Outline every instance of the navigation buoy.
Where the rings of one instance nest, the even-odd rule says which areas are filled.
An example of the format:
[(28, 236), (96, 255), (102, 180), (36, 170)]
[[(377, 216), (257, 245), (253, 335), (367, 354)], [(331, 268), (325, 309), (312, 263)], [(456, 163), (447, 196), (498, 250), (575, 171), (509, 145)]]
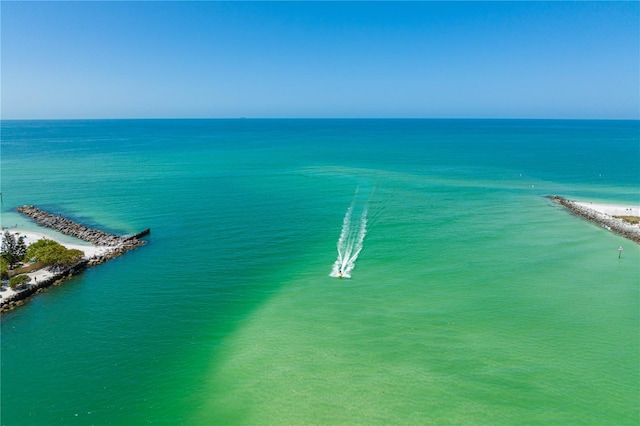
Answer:
[(619, 254), (619, 258), (621, 258), (622, 251), (624, 250), (622, 246), (621, 245), (618, 249)]

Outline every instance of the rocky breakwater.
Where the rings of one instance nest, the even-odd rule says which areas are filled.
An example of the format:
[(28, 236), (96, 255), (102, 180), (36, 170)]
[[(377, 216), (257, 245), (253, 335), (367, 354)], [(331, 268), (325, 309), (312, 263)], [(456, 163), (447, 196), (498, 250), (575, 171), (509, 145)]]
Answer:
[(90, 263), (87, 259), (82, 259), (81, 261), (60, 271), (45, 279), (34, 283), (28, 284), (25, 288), (9, 297), (3, 298), (0, 304), (0, 313), (8, 312), (20, 306), (24, 305), (26, 299), (36, 294), (44, 291), (49, 287), (53, 285), (60, 285), (67, 279), (71, 278), (73, 275), (83, 271)]
[(25, 299), (44, 290), (51, 285), (58, 285), (79, 272), (83, 271), (86, 267), (99, 264), (145, 244), (140, 238), (150, 233), (150, 229), (146, 229), (139, 233), (129, 236), (119, 236), (85, 226), (62, 216), (52, 214), (32, 206), (22, 206), (17, 208), (17, 211), (33, 220), (39, 225), (82, 240), (98, 246), (107, 247), (105, 254), (88, 259), (84, 258), (74, 265), (70, 266), (48, 278), (34, 284), (30, 284), (25, 288), (0, 302), (0, 313), (8, 311), (23, 304)]
[(599, 212), (571, 201), (559, 196), (549, 196), (550, 199), (556, 203), (568, 209), (573, 213), (599, 225), (606, 229), (616, 233), (637, 243), (640, 243), (640, 227), (628, 223), (623, 220), (604, 213)]
[(38, 225), (52, 229), (64, 234), (89, 242), (95, 245), (111, 247), (110, 252), (114, 254), (108, 257), (111, 258), (145, 244), (146, 242), (138, 238), (151, 232), (147, 229), (133, 236), (119, 236), (85, 226), (62, 216), (52, 214), (32, 206), (22, 206), (17, 208), (18, 212), (34, 220)]

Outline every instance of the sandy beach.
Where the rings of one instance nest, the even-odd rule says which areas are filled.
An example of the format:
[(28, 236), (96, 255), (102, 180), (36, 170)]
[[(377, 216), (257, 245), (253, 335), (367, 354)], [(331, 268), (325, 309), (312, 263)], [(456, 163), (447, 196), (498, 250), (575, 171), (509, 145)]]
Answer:
[(603, 204), (599, 203), (583, 202), (573, 201), (573, 203), (584, 208), (590, 209), (602, 214), (610, 216), (633, 216), (640, 217), (640, 206), (627, 205), (613, 204)]
[(551, 199), (583, 218), (593, 222), (610, 231), (614, 232), (640, 244), (640, 223), (636, 220), (640, 215), (640, 206), (617, 204), (612, 204), (572, 201), (559, 196), (550, 196)]
[[(9, 229), (3, 229), (2, 234), (6, 230), (18, 237), (22, 236), (27, 246), (43, 238), (53, 240), (59, 243), (68, 249), (77, 249), (82, 251), (85, 259), (90, 259), (96, 256), (102, 256), (114, 249), (114, 247), (93, 245), (80, 241), (77, 243), (71, 243), (62, 241), (46, 231), (38, 231), (26, 230), (18, 228), (13, 228)], [(26, 274), (31, 278), (31, 283), (41, 282), (55, 275), (46, 268), (42, 268)], [(3, 286), (0, 292), (0, 300), (7, 299), (17, 293), (17, 292), (7, 286)]]

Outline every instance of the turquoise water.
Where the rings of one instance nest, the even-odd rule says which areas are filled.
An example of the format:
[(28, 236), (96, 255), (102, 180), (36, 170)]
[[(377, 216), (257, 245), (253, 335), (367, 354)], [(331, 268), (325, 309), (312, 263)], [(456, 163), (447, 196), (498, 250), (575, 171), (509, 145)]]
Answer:
[[(260, 424), (638, 424), (640, 420), (640, 246), (566, 213), (543, 197), (552, 193), (582, 200), (640, 204), (640, 142), (638, 121), (414, 120), (114, 120), (110, 121), (18, 121), (2, 123), (2, 225), (34, 226), (11, 210), (20, 204), (32, 204), (124, 235), (151, 226), (149, 245), (88, 271), (2, 317), (1, 423), (5, 425)], [(344, 250), (359, 251), (348, 279), (331, 278), (341, 234)]]

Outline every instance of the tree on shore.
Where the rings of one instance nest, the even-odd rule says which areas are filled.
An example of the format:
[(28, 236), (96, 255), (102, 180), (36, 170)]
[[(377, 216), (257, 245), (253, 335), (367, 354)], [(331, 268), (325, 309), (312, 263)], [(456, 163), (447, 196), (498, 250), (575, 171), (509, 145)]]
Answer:
[(0, 252), (0, 256), (8, 263), (10, 269), (13, 269), (18, 263), (22, 261), (26, 253), (27, 248), (23, 237), (21, 236), (16, 239), (15, 235), (12, 234), (6, 230), (2, 238), (2, 243)]
[(31, 282), (31, 278), (27, 275), (22, 274), (11, 278), (9, 281), (9, 285), (11, 289), (20, 289), (24, 287), (30, 280)]
[(49, 266), (67, 266), (72, 265), (80, 261), (84, 254), (81, 250), (73, 249), (68, 249), (55, 241), (47, 239), (42, 239), (28, 246), (26, 253), (26, 257), (43, 263)]
[(7, 279), (8, 277), (9, 264), (8, 263), (4, 258), (0, 257), (0, 278), (3, 279)]
[(42, 262), (48, 265), (52, 264), (57, 257), (57, 253), (61, 252), (64, 247), (52, 240), (43, 238), (30, 245), (27, 249), (26, 254), (26, 258), (32, 260)]
[(85, 254), (81, 250), (75, 249), (66, 249), (60, 254), (60, 255), (56, 261), (56, 266), (70, 266), (75, 264), (79, 262)]

